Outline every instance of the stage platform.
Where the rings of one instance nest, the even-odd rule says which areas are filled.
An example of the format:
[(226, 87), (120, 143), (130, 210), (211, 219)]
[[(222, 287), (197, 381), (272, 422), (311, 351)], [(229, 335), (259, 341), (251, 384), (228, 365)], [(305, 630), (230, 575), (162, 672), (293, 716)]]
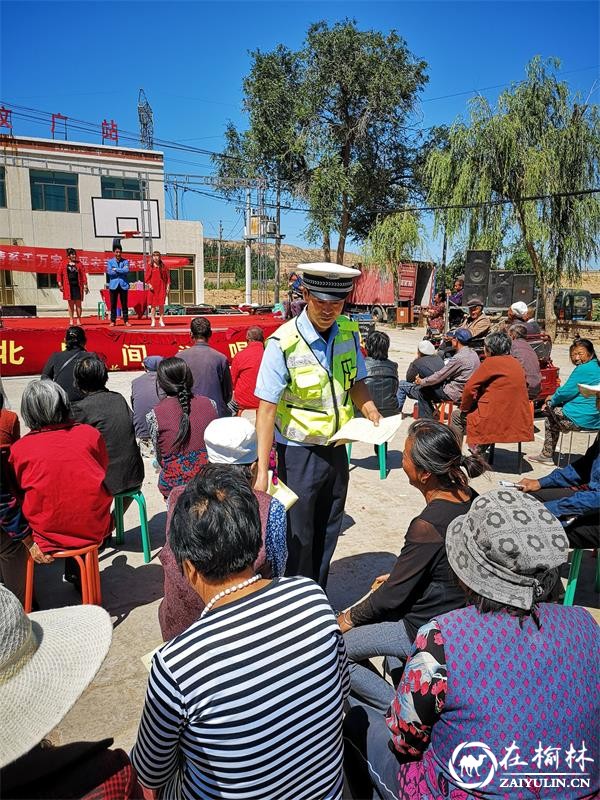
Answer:
[[(173, 356), (183, 349), (191, 346), (190, 329), (191, 316), (165, 316), (166, 327), (151, 328), (149, 319), (131, 319), (131, 327), (125, 327), (120, 319), (115, 327), (111, 327), (108, 319), (103, 321), (96, 316), (84, 316), (82, 324), (87, 336), (86, 350), (99, 353), (105, 360), (110, 371), (141, 370), (143, 358), (150, 355)], [(64, 336), (69, 323), (67, 318), (54, 317), (22, 318), (4, 318), (0, 334), (0, 376), (39, 375), (51, 353), (63, 350)], [(210, 320), (213, 332), (210, 342), (211, 346), (225, 354), (230, 361), (237, 352), (246, 346), (246, 330), (252, 326), (260, 326), (267, 337), (282, 324), (283, 320), (279, 315), (267, 314), (240, 314), (222, 315), (204, 315)]]

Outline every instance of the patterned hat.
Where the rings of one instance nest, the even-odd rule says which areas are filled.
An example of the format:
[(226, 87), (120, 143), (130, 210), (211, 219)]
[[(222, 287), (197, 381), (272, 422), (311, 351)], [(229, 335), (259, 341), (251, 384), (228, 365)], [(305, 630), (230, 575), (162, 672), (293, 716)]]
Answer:
[(360, 270), (327, 262), (299, 264), (297, 269), (302, 270), (304, 287), (316, 298), (324, 301), (335, 302), (345, 299), (352, 289), (353, 279), (361, 274)]
[(557, 580), (557, 568), (568, 560), (569, 543), (561, 523), (539, 501), (517, 490), (505, 488), (476, 497), (467, 515), (456, 518), (446, 531), (446, 545), (449, 563), (460, 580), (478, 594), (496, 602), (527, 610), (547, 596)]

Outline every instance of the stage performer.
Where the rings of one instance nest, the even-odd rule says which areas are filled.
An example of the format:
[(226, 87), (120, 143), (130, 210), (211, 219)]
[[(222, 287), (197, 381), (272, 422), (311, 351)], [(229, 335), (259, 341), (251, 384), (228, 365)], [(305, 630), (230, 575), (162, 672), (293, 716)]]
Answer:
[(170, 276), (168, 268), (164, 265), (159, 251), (153, 251), (151, 264), (146, 267), (144, 279), (149, 293), (148, 300), (148, 304), (150, 309), (151, 327), (156, 327), (155, 314), (158, 312), (160, 326), (164, 328), (165, 324), (163, 318), (165, 302), (170, 286)]
[(127, 279), (127, 275), (129, 271), (129, 260), (122, 258), (122, 248), (118, 240), (113, 245), (113, 258), (108, 260), (106, 271), (110, 296), (110, 323), (111, 327), (116, 326), (117, 312), (117, 306), (119, 299), (121, 305), (122, 315), (125, 326), (131, 326), (128, 320), (128, 296), (129, 284)]
[(81, 303), (84, 295), (88, 293), (87, 277), (84, 269), (82, 265), (78, 260), (76, 250), (72, 248), (67, 248), (66, 252), (68, 261), (60, 266), (57, 272), (57, 276), (58, 288), (62, 291), (63, 299), (67, 300), (69, 315), (69, 325), (74, 326), (74, 315), (77, 317), (76, 324), (81, 325), (82, 309)]
[(275, 429), (279, 476), (299, 497), (288, 513), (288, 558), (286, 574), (308, 576), (325, 588), (330, 564), (341, 528), (349, 480), (348, 459), (344, 448), (328, 444), (332, 435), (354, 416), (353, 403), (366, 418), (377, 425), (381, 417), (365, 384), (367, 373), (359, 342), (358, 324), (342, 315), (345, 301), (352, 288), (353, 278), (360, 274), (358, 270), (330, 263), (303, 264), (303, 296), (307, 305), (299, 316), (282, 325), (268, 341), (258, 376), (255, 394), (260, 400), (256, 423), (259, 447), (259, 462), (256, 489), (266, 491), (268, 483), (269, 456)]

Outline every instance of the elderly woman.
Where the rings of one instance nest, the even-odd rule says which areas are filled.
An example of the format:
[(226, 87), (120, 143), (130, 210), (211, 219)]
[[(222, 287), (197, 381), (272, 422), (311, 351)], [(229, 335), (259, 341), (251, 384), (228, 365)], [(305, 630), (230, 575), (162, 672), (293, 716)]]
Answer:
[(89, 425), (77, 424), (71, 419), (68, 399), (63, 389), (52, 381), (39, 381), (29, 383), (22, 396), (21, 415), (30, 432), (12, 445), (9, 459), (18, 488), (23, 513), (30, 526), (33, 543), (30, 552), (35, 561), (51, 562), (51, 557), (39, 558), (56, 550), (78, 548), (101, 542), (109, 535), (111, 528), (110, 504), (112, 499), (104, 483), (107, 472), (108, 456), (105, 443), (100, 433)]
[[(596, 757), (599, 750), (600, 686), (597, 655), (600, 648), (600, 628), (586, 609), (547, 603), (558, 579), (558, 568), (567, 561), (569, 544), (560, 522), (537, 501), (510, 488), (477, 497), (468, 513), (449, 525), (446, 540), (449, 563), (466, 596), (467, 608), (438, 615), (419, 630), (411, 656), (387, 716), (365, 707), (354, 707), (347, 719), (349, 777), (353, 785), (370, 771), (378, 797), (418, 800), (550, 796), (554, 792), (563, 800), (598, 797), (600, 782)], [(567, 777), (564, 783), (539, 794), (548, 773)], [(356, 796), (370, 798), (374, 789), (355, 786)], [(587, 785), (579, 780), (584, 772), (591, 781)], [(369, 762), (357, 758), (358, 749)]]
[(461, 441), (466, 430), (468, 444), (474, 449), (484, 449), (490, 444), (532, 441), (534, 437), (533, 416), (530, 405), (525, 373), (521, 364), (511, 353), (512, 341), (507, 334), (500, 332), (488, 335), (484, 341), (485, 359), (466, 382), (459, 410), (454, 410), (450, 426)]
[(378, 410), (383, 417), (395, 415), (400, 412), (397, 398), (398, 384), (398, 364), (388, 358), (390, 339), (387, 334), (379, 331), (374, 331), (367, 336), (365, 341), (366, 353), (365, 364), (367, 371), (365, 383)]
[[(95, 354), (88, 354), (77, 362), (74, 373), (76, 387), (80, 390), (84, 398), (72, 406), (73, 417), (78, 421), (92, 426), (100, 432), (106, 444), (109, 459), (105, 482), (108, 489), (112, 495), (140, 488), (144, 478), (144, 465), (135, 437), (131, 410), (122, 395), (107, 389), (108, 373), (105, 363)], [(123, 504), (128, 507), (131, 498)]]
[[(186, 486), (177, 486), (170, 495), (166, 526), (167, 540), (159, 555), (164, 571), (164, 597), (159, 608), (159, 621), (164, 641), (170, 640), (181, 633), (198, 619), (204, 607), (202, 600), (184, 578), (178, 566), (169, 542), (169, 533), (173, 510)], [(209, 424), (204, 434), (209, 464), (202, 468), (202, 475), (210, 476), (211, 465), (226, 465), (231, 472), (254, 487), (257, 471), (257, 439), (255, 427), (246, 419), (241, 417), (219, 418)], [(260, 513), (262, 540), (260, 551), (254, 565), (255, 572), (260, 572), (265, 577), (279, 577), (284, 575), (287, 557), (287, 547), (286, 536), (287, 528), (285, 508), (277, 499), (260, 490), (254, 490)]]
[(600, 430), (600, 412), (596, 407), (594, 398), (584, 396), (579, 392), (578, 384), (594, 385), (600, 383), (600, 365), (592, 341), (585, 339), (577, 339), (570, 348), (570, 358), (575, 367), (564, 384), (557, 389), (551, 397), (547, 399), (543, 409), (546, 418), (545, 427), (544, 445), (540, 454), (528, 456), (529, 460), (553, 466), (553, 455), (561, 432), (579, 431), (583, 429), (590, 430)]
[(349, 688), (344, 642), (324, 592), (311, 580), (300, 576), (267, 580), (252, 569), (262, 544), (258, 503), (250, 485), (228, 467), (214, 468), (207, 475), (201, 474), (186, 487), (174, 510), (170, 544), (187, 580), (206, 605), (199, 619), (177, 638), (163, 646), (153, 657), (145, 706), (132, 757), (140, 782), (165, 798), (292, 798), (299, 800), (342, 797), (342, 726), (343, 704)]
[(475, 494), (469, 487), (467, 477), (481, 474), (487, 466), (477, 457), (463, 457), (455, 436), (447, 426), (432, 420), (418, 420), (410, 426), (405, 444), (402, 465), (411, 485), (420, 491), (426, 503), (422, 512), (411, 521), (405, 536), (405, 542), (390, 574), (381, 576), (374, 581), (371, 594), (365, 599), (339, 615), (338, 622), (343, 632), (351, 665), (352, 694), (384, 711), (392, 700), (393, 688), (363, 663), (374, 656), (394, 656), (405, 660), (411, 651), (417, 630), (433, 616), (459, 607), (465, 599), (450, 575), (445, 548), (446, 530), (453, 520), (469, 510)]
[(192, 393), (193, 375), (188, 365), (180, 357), (162, 359), (157, 368), (157, 385), (163, 398), (146, 416), (147, 422), (157, 461), (161, 468), (158, 481), (158, 489), (166, 500), (175, 486), (183, 485), (193, 478), (207, 461), (204, 433), (207, 426), (218, 417), (217, 405), (213, 399)]
[(425, 315), (427, 319), (427, 325), (432, 331), (439, 334), (443, 332), (445, 324), (445, 312), (446, 304), (444, 292), (437, 292), (434, 296), (432, 305), (425, 310)]

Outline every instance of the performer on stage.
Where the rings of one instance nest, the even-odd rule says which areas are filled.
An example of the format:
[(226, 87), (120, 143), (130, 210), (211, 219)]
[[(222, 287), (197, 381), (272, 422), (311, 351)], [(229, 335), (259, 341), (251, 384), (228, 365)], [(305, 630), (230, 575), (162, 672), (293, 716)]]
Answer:
[(118, 239), (113, 243), (113, 258), (108, 260), (106, 273), (108, 281), (108, 286), (110, 294), (110, 324), (113, 328), (116, 324), (118, 302), (120, 299), (123, 320), (125, 326), (130, 326), (128, 319), (128, 296), (129, 284), (127, 279), (127, 275), (129, 271), (129, 261), (122, 258), (122, 249)]
[(170, 284), (170, 276), (168, 268), (164, 265), (159, 251), (154, 251), (152, 255), (152, 260), (151, 264), (147, 266), (144, 277), (148, 290), (148, 304), (150, 309), (151, 327), (156, 327), (156, 322), (155, 315), (158, 311), (159, 319), (159, 325), (164, 328), (165, 324), (163, 318), (165, 303)]
[[(76, 250), (72, 248), (67, 248), (66, 252), (68, 260), (67, 264), (62, 264), (57, 271), (57, 276), (58, 288), (62, 291), (63, 299), (67, 300), (69, 313), (69, 323), (72, 327), (74, 324), (81, 325), (82, 309), (81, 303), (83, 298), (83, 293), (88, 294), (87, 277), (84, 268), (78, 260)], [(74, 314), (76, 317), (76, 322), (74, 319)]]

